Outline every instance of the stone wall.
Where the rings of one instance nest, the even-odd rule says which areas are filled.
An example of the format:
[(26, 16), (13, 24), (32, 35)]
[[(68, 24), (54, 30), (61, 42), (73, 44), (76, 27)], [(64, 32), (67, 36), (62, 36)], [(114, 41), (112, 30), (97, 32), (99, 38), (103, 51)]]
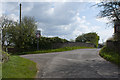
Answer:
[(56, 43), (52, 45), (53, 50), (54, 49), (57, 48), (70, 47), (78, 46), (83, 47), (95, 47), (95, 45), (90, 43), (86, 43), (78, 42), (69, 42), (65, 43)]
[[(86, 43), (78, 42), (68, 42), (66, 43), (56, 43), (52, 44), (50, 49), (54, 49), (66, 47), (72, 47), (76, 46), (85, 47), (94, 47), (96, 46), (90, 43)], [(18, 50), (14, 48), (8, 48), (8, 52), (10, 53), (14, 53), (19, 52), (17, 53), (21, 52), (24, 52), (25, 50), (24, 49), (20, 49)]]
[(109, 40), (106, 42), (106, 46), (109, 48), (115, 48), (120, 46), (120, 41), (113, 41)]
[(108, 40), (106, 43), (106, 47), (111, 49), (115, 49), (116, 52), (120, 54), (120, 41), (114, 41)]
[(109, 40), (107, 40), (106, 45), (106, 47), (110, 48), (114, 48), (115, 47), (113, 41)]

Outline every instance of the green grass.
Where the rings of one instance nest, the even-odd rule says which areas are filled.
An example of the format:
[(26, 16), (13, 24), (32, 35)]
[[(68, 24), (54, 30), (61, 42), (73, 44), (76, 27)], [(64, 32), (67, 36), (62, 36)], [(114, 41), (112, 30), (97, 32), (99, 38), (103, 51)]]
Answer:
[(21, 55), (22, 53), (22, 55), (25, 54), (33, 54), (42, 53), (46, 53), (57, 52), (68, 51), (72, 50), (79, 49), (91, 48), (93, 47), (66, 47), (62, 48), (54, 49), (46, 50), (42, 50), (36, 51), (28, 52), (16, 53)]
[(120, 55), (117, 53), (116, 52), (114, 49), (108, 49), (107, 47), (103, 47), (100, 51), (100, 56), (109, 61), (119, 66), (120, 66)]
[(27, 59), (17, 56), (10, 56), (10, 60), (7, 62), (2, 64), (2, 77), (5, 78), (34, 78), (36, 75), (37, 70), (36, 67), (36, 63), (33, 62)]

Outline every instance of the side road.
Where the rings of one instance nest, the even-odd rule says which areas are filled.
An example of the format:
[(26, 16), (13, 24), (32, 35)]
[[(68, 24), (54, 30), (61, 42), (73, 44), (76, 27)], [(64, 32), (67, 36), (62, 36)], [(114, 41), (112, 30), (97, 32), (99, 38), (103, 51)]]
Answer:
[(27, 58), (31, 60), (32, 60), (37, 63), (38, 71), (37, 78), (116, 78), (120, 77), (119, 71), (120, 73), (120, 68), (119, 68), (115, 65), (105, 60), (101, 57), (99, 55), (99, 49), (78, 49), (76, 50), (60, 52), (51, 53), (39, 54), (35, 54), (21, 55), (21, 57)]

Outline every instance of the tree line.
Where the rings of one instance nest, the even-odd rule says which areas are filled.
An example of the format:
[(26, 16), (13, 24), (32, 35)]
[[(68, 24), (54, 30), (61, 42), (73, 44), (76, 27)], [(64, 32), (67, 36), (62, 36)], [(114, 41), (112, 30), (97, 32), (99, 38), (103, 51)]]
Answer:
[[(50, 49), (52, 48), (52, 44), (57, 43), (62, 43), (71, 42), (69, 41), (68, 40), (57, 37), (53, 37), (51, 38), (42, 36), (39, 38), (36, 37), (37, 25), (35, 19), (32, 17), (26, 17), (26, 16), (22, 18), (21, 24), (19, 24), (19, 23), (9, 19), (7, 18), (9, 17), (3, 16), (0, 19), (1, 23), (0, 21), (0, 25), (2, 28), (2, 47), (5, 48), (11, 47), (17, 49), (19, 51), (26, 51), (37, 50), (37, 40), (39, 43), (39, 49), (41, 50), (46, 49)], [(97, 34), (93, 32), (94, 33), (89, 33), (80, 35), (76, 38), (76, 42), (92, 43), (97, 47), (99, 38)]]
[(28, 51), (31, 50), (35, 50), (37, 49), (36, 46), (37, 48), (36, 44), (37, 46), (37, 41), (39, 41), (39, 48), (42, 49), (49, 49), (51, 48), (51, 44), (54, 43), (58, 43), (56, 42), (61, 43), (68, 42), (68, 40), (57, 37), (50, 38), (41, 36), (38, 40), (38, 38), (36, 38), (36, 34), (35, 34), (37, 29), (37, 25), (35, 19), (32, 17), (25, 17), (27, 16), (23, 17), (23, 18), (21, 22), (21, 24), (19, 24), (19, 23), (9, 19), (7, 18), (9, 17), (3, 16), (0, 19), (1, 23), (0, 21), (0, 25), (2, 28), (2, 45), (3, 49), (5, 47), (10, 47), (21, 50), (21, 49), (28, 50)]

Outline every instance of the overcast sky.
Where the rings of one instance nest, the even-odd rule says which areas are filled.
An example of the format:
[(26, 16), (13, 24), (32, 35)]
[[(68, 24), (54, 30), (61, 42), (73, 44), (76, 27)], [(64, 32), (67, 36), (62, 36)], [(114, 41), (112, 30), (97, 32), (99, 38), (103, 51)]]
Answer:
[[(44, 36), (53, 37), (57, 36), (61, 38), (64, 38), (69, 40), (71, 39), (75, 39), (77, 36), (83, 34), (81, 33), (96, 32), (100, 37), (100, 43), (103, 41), (105, 41), (113, 35), (113, 28), (111, 27), (107, 27), (106, 22), (108, 22), (108, 20), (106, 18), (102, 19), (98, 18), (97, 16), (100, 10), (100, 8), (94, 7), (91, 6), (97, 3), (95, 2), (22, 2), (22, 17), (25, 16), (34, 16), (36, 21), (37, 21), (38, 29), (42, 31), (42, 35)], [(0, 12), (1, 10), (3, 15), (4, 14), (8, 16), (12, 19), (16, 21), (19, 20), (19, 2), (5, 2), (3, 3), (2, 4), (2, 11), (0, 8)]]

